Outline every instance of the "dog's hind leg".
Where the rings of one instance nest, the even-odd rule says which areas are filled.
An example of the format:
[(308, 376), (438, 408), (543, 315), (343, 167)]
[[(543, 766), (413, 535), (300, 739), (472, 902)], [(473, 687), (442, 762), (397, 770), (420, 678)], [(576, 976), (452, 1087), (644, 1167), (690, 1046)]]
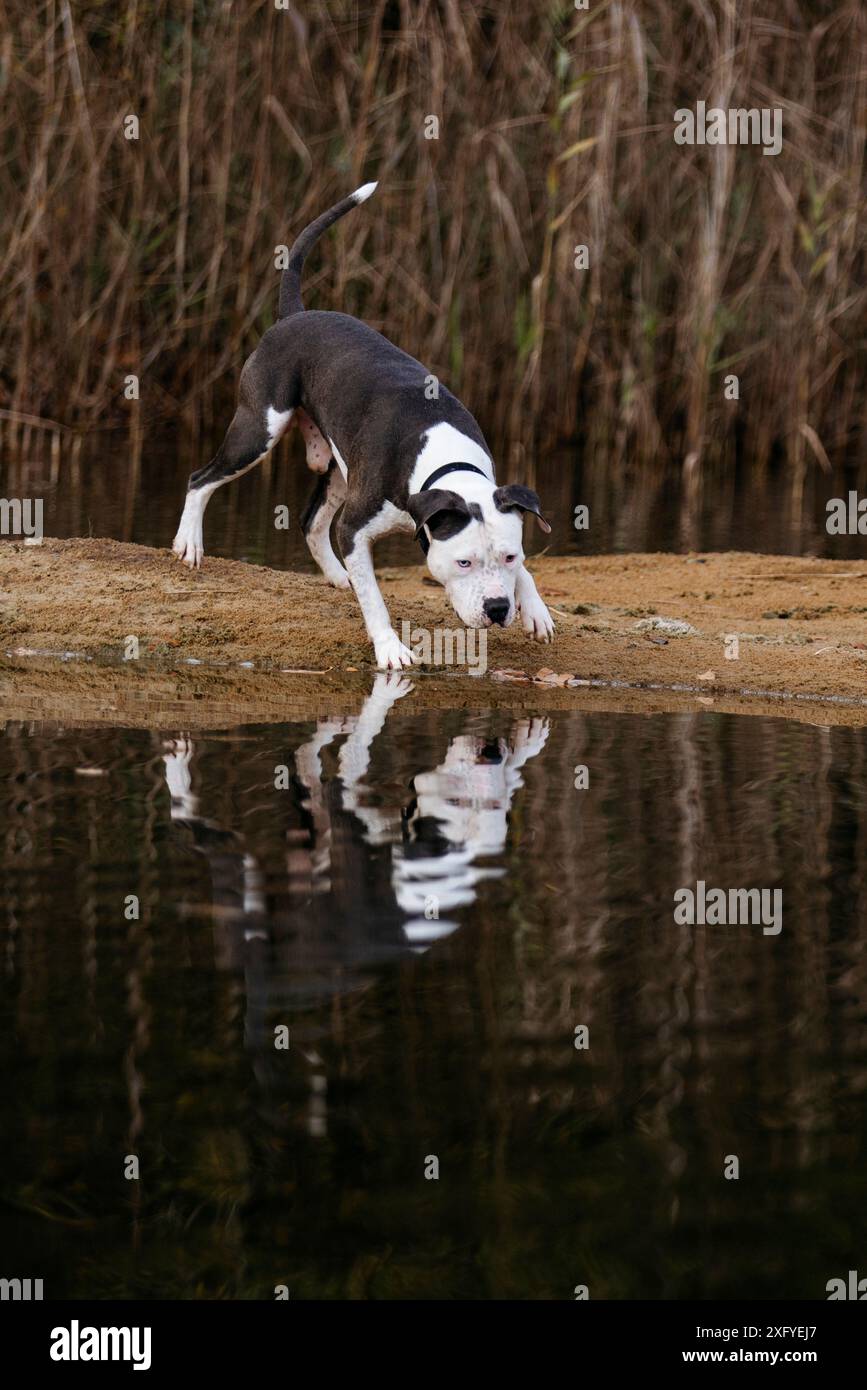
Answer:
[(310, 551), (329, 583), (338, 588), (351, 588), (348, 575), (333, 550), (330, 533), (333, 517), (346, 498), (346, 484), (340, 471), (332, 459), (325, 475), (320, 477), (308, 504), (301, 518), (301, 525)]
[(285, 432), (292, 418), (292, 410), (279, 412), (271, 408), (259, 414), (246, 405), (239, 405), (218, 452), (210, 463), (190, 476), (184, 508), (173, 544), (173, 552), (191, 568), (200, 568), (203, 556), (203, 516), (210, 497), (217, 488), (238, 477), (261, 461)]

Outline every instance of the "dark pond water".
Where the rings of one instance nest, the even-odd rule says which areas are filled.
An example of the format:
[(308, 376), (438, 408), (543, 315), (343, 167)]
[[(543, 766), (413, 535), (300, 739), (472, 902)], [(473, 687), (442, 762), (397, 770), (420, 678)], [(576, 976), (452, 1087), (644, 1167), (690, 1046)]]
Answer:
[[(543, 720), (490, 712), (415, 712), (403, 681), (381, 677), (359, 717), (193, 734), (7, 725), (2, 738), (1, 1242), (5, 1275), (43, 1277), (46, 1297), (271, 1298), (282, 1283), (294, 1298), (569, 1298), (584, 1283), (593, 1298), (824, 1298), (827, 1281), (863, 1265), (867, 1248), (867, 732), (716, 714), (560, 713)], [(674, 893), (697, 884), (782, 890), (781, 930), (675, 922)], [(128, 1155), (138, 1158), (139, 1180), (123, 1177)]]
[[(587, 466), (576, 453), (562, 450), (498, 465), (502, 479), (529, 482), (538, 489), (553, 532), (544, 536), (528, 525), (524, 539), (530, 554), (544, 547), (553, 553), (580, 554), (638, 551), (736, 550), (812, 555), (841, 560), (864, 558), (864, 535), (828, 535), (826, 504), (830, 498), (847, 498), (857, 479), (827, 476), (817, 468), (808, 471), (800, 499), (792, 493), (791, 478), (783, 469), (760, 475), (748, 468), (723, 477), (708, 468), (695, 495), (686, 495), (677, 472)], [(79, 458), (54, 462), (34, 452), (0, 464), (0, 480), (6, 497), (43, 498), (44, 534), (57, 537), (106, 536), (161, 547), (170, 546), (178, 525), (188, 474), (212, 456), (221, 438), (214, 434), (194, 454), (169, 440), (146, 438), (138, 468), (131, 462), (129, 439), (93, 436)], [(315, 570), (297, 522), (315, 485), (298, 439), (291, 437), (265, 464), (217, 492), (209, 505), (205, 525), (206, 553), (288, 569)], [(376, 548), (379, 563), (421, 562), (419, 548), (406, 538), (386, 540)], [(588, 509), (586, 528), (576, 529), (576, 510), (581, 505)]]

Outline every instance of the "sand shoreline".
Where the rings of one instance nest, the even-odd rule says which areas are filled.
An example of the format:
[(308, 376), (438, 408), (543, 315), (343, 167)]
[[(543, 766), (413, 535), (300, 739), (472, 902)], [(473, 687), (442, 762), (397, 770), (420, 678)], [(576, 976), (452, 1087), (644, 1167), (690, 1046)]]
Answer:
[[(206, 557), (203, 571), (191, 575), (169, 552), (105, 539), (0, 545), (0, 685), (4, 717), (119, 722), (198, 715), (195, 724), (312, 716), (324, 707), (348, 709), (363, 698), (375, 670), (353, 595), (332, 589), (317, 577)], [(829, 723), (867, 724), (867, 564), (726, 552), (706, 555), (610, 555), (584, 558), (544, 557), (530, 562), (542, 595), (554, 612), (558, 630), (551, 646), (531, 642), (518, 627), (488, 634), (485, 673), (474, 677), (452, 669), (417, 672), (413, 703), (437, 706), (532, 708), (730, 708)], [(393, 619), (430, 632), (459, 626), (442, 592), (415, 566), (378, 572)], [(656, 617), (689, 625), (685, 636), (651, 626)], [(123, 661), (126, 638), (138, 638), (140, 661)]]

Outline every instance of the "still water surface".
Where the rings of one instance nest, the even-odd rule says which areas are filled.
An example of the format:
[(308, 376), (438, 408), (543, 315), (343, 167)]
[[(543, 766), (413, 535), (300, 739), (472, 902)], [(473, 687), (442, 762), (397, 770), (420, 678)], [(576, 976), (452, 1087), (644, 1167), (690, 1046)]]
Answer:
[[(753, 552), (802, 554), (842, 560), (864, 558), (864, 536), (829, 536), (826, 506), (830, 498), (847, 498), (856, 478), (832, 477), (815, 468), (807, 474), (802, 494), (793, 493), (791, 476), (781, 469), (760, 474), (748, 467), (720, 475), (708, 466), (694, 494), (685, 492), (678, 469), (636, 470), (613, 464), (590, 468), (574, 450), (560, 449), (507, 462), (504, 451), (495, 450), (501, 481), (527, 481), (538, 490), (553, 531), (546, 536), (527, 526), (525, 540), (530, 554), (544, 547), (549, 553), (582, 555), (636, 551), (740, 550)], [(217, 433), (193, 453), (168, 439), (146, 438), (137, 468), (131, 465), (129, 439), (95, 438), (82, 455), (57, 465), (35, 454), (1, 462), (0, 471), (5, 496), (42, 498), (44, 534), (51, 537), (107, 536), (166, 549), (176, 533), (189, 473), (211, 458), (221, 436)], [(208, 507), (205, 529), (205, 553), (285, 569), (315, 570), (298, 523), (316, 481), (304, 464), (300, 440), (292, 436), (262, 465), (216, 493)], [(390, 538), (377, 546), (377, 563), (421, 563), (420, 549), (406, 538)], [(576, 507), (587, 507), (587, 515), (576, 529)]]
[[(824, 1298), (826, 1282), (867, 1261), (867, 732), (721, 714), (556, 713), (545, 719), (489, 711), (414, 711), (408, 680), (380, 677), (359, 716), (197, 733), (8, 724), (0, 737), (2, 910), (0, 1242), (5, 1275), (44, 1277), (46, 1297), (268, 1298), (284, 1283), (294, 1298), (568, 1298), (584, 1283), (593, 1298)], [(673, 893), (702, 879), (710, 886), (781, 888), (784, 926), (775, 938), (757, 926), (677, 926)], [(124, 1179), (125, 1156), (138, 1156), (140, 1180)], [(724, 1179), (728, 1155), (739, 1157), (740, 1179)], [(575, 1049), (578, 1027), (589, 1028), (589, 1048)], [(575, 789), (580, 764), (591, 785)]]

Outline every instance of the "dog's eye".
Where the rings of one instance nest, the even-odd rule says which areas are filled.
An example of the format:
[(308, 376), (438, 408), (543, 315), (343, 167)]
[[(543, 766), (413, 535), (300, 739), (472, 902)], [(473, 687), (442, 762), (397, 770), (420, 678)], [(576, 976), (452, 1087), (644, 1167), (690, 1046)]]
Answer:
[(464, 569), (470, 568), (472, 562), (468, 559), (462, 559), (457, 561), (458, 566)]
[(510, 554), (505, 557), (505, 562), (510, 564), (514, 562), (517, 558), (517, 554)]

